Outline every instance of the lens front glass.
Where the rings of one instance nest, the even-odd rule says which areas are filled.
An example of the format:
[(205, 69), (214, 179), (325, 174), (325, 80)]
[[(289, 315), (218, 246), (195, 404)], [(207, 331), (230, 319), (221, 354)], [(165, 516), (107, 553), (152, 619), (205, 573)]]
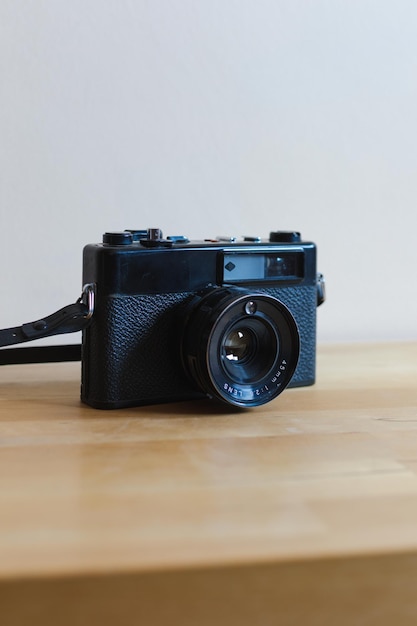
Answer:
[(273, 327), (262, 319), (250, 318), (241, 318), (226, 331), (223, 339), (220, 344), (221, 357), (224, 369), (233, 381), (240, 383), (255, 383), (263, 378), (272, 366), (276, 358), (278, 350), (278, 341), (276, 333)]
[(223, 355), (225, 359), (225, 366), (228, 363), (239, 365), (246, 363), (251, 360), (256, 350), (256, 337), (252, 331), (247, 327), (240, 325), (227, 333), (223, 343)]

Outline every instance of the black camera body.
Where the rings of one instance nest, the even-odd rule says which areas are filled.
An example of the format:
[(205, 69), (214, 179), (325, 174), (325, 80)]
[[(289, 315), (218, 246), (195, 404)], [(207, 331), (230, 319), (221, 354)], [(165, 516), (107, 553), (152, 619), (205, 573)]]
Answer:
[(95, 285), (95, 306), (91, 324), (83, 331), (81, 399), (95, 408), (108, 409), (193, 399), (208, 396), (238, 407), (258, 406), (273, 399), (286, 387), (311, 385), (315, 382), (316, 328), (316, 308), (321, 299), (321, 283), (316, 272), (316, 244), (302, 241), (297, 232), (272, 232), (268, 241), (253, 237), (190, 241), (183, 236), (163, 238), (159, 229), (104, 234), (102, 244), (88, 244), (83, 251), (83, 282)]

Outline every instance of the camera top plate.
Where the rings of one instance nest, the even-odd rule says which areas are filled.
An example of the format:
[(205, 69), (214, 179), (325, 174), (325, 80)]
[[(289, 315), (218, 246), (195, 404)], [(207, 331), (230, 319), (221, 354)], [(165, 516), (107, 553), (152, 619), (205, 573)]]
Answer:
[(274, 286), (280, 288), (289, 285), (312, 285), (316, 283), (316, 247), (314, 243), (303, 242), (299, 231), (273, 231), (267, 240), (252, 236), (240, 237), (220, 237), (191, 242), (187, 237), (180, 235), (164, 238), (160, 228), (144, 230), (129, 230), (105, 233), (102, 243), (86, 245), (83, 255), (83, 283), (94, 283), (98, 285), (98, 297), (113, 295), (130, 295), (187, 292), (194, 292), (210, 285), (238, 284), (259, 288)]
[(258, 236), (253, 236), (249, 235), (240, 237), (232, 236), (220, 236), (213, 238), (208, 238), (198, 242), (191, 242), (185, 235), (171, 235), (164, 239), (161, 228), (150, 228), (148, 229), (128, 229), (124, 231), (116, 232), (106, 232), (103, 236), (103, 244), (113, 246), (127, 246), (137, 243), (146, 248), (171, 247), (188, 244), (197, 244), (201, 246), (207, 245), (246, 244), (279, 243), (283, 244), (287, 243), (292, 244), (301, 243), (301, 234), (297, 231), (272, 231), (267, 241)]

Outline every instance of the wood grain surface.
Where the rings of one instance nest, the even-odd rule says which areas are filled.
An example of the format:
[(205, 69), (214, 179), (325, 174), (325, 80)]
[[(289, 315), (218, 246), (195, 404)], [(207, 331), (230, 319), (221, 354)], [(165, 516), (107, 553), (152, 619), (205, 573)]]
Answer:
[(19, 624), (202, 624), (392, 624), (395, 619), (401, 624), (417, 623), (417, 344), (321, 345), (318, 351), (318, 376), (316, 386), (289, 390), (262, 408), (234, 412), (208, 401), (193, 402), (101, 412), (82, 405), (79, 400), (79, 363), (1, 367), (0, 372), (0, 600), (5, 626)]

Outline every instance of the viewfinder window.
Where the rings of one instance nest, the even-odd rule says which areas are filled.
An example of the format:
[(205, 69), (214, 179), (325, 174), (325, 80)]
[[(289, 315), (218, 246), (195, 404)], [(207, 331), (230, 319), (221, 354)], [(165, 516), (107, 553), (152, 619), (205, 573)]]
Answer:
[(223, 259), (223, 278), (224, 282), (238, 283), (242, 282), (259, 281), (272, 281), (299, 280), (303, 278), (304, 274), (303, 252), (278, 252), (258, 253), (234, 253), (224, 254)]

